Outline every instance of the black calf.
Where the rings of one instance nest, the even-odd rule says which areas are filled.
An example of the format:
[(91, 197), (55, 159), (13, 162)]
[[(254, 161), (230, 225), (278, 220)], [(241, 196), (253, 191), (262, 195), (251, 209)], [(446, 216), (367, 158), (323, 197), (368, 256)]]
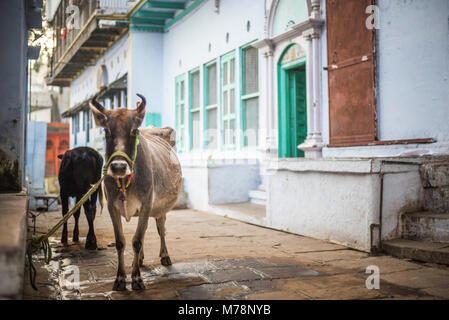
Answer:
[[(68, 211), (68, 197), (76, 197), (77, 203), (81, 198), (90, 188), (94, 184), (101, 178), (101, 174), (103, 162), (101, 155), (93, 149), (88, 147), (79, 147), (72, 150), (69, 150), (62, 155), (57, 156), (62, 160), (58, 177), (60, 186), (60, 194), (62, 205), (62, 211), (63, 217)], [(96, 211), (96, 203), (99, 190), (98, 188), (83, 205), (87, 220), (89, 225), (89, 229), (86, 241), (85, 248), (93, 250), (97, 249), (97, 244), (94, 229), (94, 222)], [(73, 241), (78, 243), (79, 239), (78, 219), (79, 221), (80, 210), (74, 213), (75, 221), (75, 226), (73, 232)], [(67, 245), (67, 223), (64, 223), (61, 242)], [(100, 191), (100, 200), (102, 195)]]

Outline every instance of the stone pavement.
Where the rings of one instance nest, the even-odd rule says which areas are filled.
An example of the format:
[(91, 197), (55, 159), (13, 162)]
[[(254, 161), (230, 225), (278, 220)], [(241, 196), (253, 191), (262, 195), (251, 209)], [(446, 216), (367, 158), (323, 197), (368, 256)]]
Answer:
[[(159, 242), (154, 219), (151, 219), (144, 243), (145, 259), (141, 274), (147, 289), (142, 291), (132, 291), (130, 280), (131, 264), (133, 255), (131, 241), (138, 221), (134, 217), (130, 223), (123, 222), (126, 241), (125, 262), (127, 266), (128, 280), (127, 292), (111, 292), (116, 272), (117, 259), (111, 222), (106, 208), (102, 215), (97, 214), (95, 222), (97, 240), (100, 249), (96, 251), (84, 250), (84, 243), (87, 232), (87, 220), (82, 212), (80, 222), (80, 243), (69, 243), (69, 247), (63, 247), (59, 241), (60, 233), (52, 240), (53, 260), (48, 266), (37, 258), (35, 264), (38, 271), (37, 283), (39, 290), (34, 292), (25, 276), (24, 299), (256, 299), (449, 299), (449, 267), (402, 260), (387, 256), (372, 256), (335, 244), (251, 225), (219, 216), (192, 210), (171, 211), (167, 217), (167, 246), (173, 264), (170, 268), (162, 266), (159, 261)], [(40, 216), (37, 221), (37, 231), (44, 232), (60, 218), (60, 212), (50, 212)], [(368, 266), (377, 266), (380, 272), (380, 289), (367, 290), (366, 283)], [(79, 283), (72, 281), (75, 277), (73, 271), (79, 270)], [(73, 219), (69, 220), (69, 240), (73, 229)]]

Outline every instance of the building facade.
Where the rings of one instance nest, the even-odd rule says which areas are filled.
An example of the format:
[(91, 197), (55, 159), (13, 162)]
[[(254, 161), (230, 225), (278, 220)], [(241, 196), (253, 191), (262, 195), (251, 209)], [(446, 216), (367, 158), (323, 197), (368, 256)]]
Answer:
[[(146, 124), (176, 127), (178, 152), (181, 162), (189, 206), (265, 226), (335, 242), (366, 251), (379, 249), (382, 242), (403, 236), (402, 215), (426, 208), (425, 191), (420, 170), (423, 164), (449, 153), (448, 101), (449, 51), (447, 20), (449, 5), (445, 0), (403, 3), (381, 0), (374, 2), (370, 0), (249, 0), (143, 1), (129, 2), (121, 13), (104, 11), (100, 0), (93, 19), (88, 19), (71, 49), (58, 54), (67, 67), (54, 59), (52, 82), (71, 87), (71, 109), (64, 114), (72, 119), (72, 146), (89, 145), (104, 151), (104, 138), (92, 122), (87, 107), (88, 100), (98, 92), (106, 108), (131, 107), (137, 102), (136, 92), (143, 94), (148, 100)], [(88, 52), (89, 63), (81, 64), (82, 52)], [(416, 38), (427, 39), (424, 46), (415, 42)], [(430, 27), (433, 37), (426, 35)], [(98, 23), (90, 29), (92, 21)]]

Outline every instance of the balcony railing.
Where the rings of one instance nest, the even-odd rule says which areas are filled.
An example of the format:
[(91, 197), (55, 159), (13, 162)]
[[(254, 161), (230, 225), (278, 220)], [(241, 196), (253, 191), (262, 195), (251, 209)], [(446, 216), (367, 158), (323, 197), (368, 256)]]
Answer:
[[(98, 20), (103, 18), (107, 19), (125, 17), (131, 6), (134, 5), (133, 1), (125, 0), (62, 0), (52, 21), (52, 26), (55, 32), (55, 37), (54, 41), (55, 45), (50, 63), (50, 72), (47, 83), (55, 85), (68, 85), (68, 79), (70, 78), (86, 65), (92, 57), (108, 45), (120, 33), (117, 29), (111, 28), (103, 33), (98, 32)], [(89, 40), (97, 40), (91, 41), (88, 45), (90, 55), (82, 57), (77, 54)], [(95, 34), (95, 39), (90, 38)], [(70, 64), (70, 68), (66, 67)]]

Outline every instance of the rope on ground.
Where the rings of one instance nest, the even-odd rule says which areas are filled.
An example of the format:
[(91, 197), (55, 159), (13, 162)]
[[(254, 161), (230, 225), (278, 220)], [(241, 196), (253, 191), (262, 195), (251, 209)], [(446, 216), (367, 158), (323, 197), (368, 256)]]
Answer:
[(36, 270), (33, 264), (32, 255), (34, 251), (42, 249), (44, 253), (44, 260), (47, 265), (50, 261), (52, 256), (51, 248), (48, 240), (63, 224), (67, 222), (70, 217), (77, 211), (100, 186), (106, 176), (103, 174), (99, 181), (91, 187), (88, 191), (75, 205), (61, 220), (46, 233), (42, 235), (37, 236), (33, 236), (31, 239), (27, 239), (27, 245), (26, 252), (29, 271), (30, 283), (34, 290), (38, 290), (35, 284), (36, 274)]

